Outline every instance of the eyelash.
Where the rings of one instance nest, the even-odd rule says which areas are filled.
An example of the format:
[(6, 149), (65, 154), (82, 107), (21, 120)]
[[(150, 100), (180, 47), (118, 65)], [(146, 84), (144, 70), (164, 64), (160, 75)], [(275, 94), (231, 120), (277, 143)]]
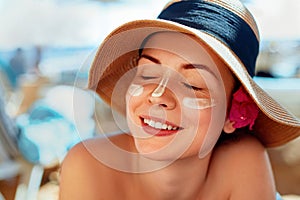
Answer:
[[(197, 91), (201, 91), (204, 89), (196, 87), (183, 82), (182, 83), (184, 86), (185, 87), (191, 90)], [(145, 76), (141, 75), (140, 77), (144, 80), (149, 80), (157, 78), (158, 77), (152, 76)]]
[(150, 76), (145, 76), (141, 75), (140, 77), (144, 80), (149, 80), (157, 78), (158, 77)]
[(190, 85), (186, 83), (182, 83), (186, 88), (197, 91), (201, 91), (203, 89), (201, 88), (200, 88)]

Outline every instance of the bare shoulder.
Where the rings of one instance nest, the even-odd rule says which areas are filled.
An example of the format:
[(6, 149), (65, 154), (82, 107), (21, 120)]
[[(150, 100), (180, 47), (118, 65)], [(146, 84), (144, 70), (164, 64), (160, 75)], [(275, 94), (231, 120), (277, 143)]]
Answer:
[[(72, 170), (76, 170), (75, 168), (79, 167), (83, 167), (82, 164), (87, 163), (88, 160), (89, 162), (93, 161), (93, 157), (92, 157), (88, 148), (90, 148), (89, 146), (95, 142), (92, 140), (88, 140), (86, 141), (80, 142), (70, 149), (62, 163), (62, 170), (63, 170), (69, 166), (74, 166), (70, 169), (68, 169), (69, 171)], [(76, 165), (73, 164), (77, 163), (76, 164)]]
[(262, 172), (269, 164), (268, 156), (265, 149), (263, 145), (254, 137), (250, 135), (240, 135), (233, 139), (227, 140), (223, 143), (219, 144), (215, 149), (213, 153), (212, 160), (212, 166), (214, 170), (217, 174), (225, 172), (225, 175), (231, 176), (231, 179), (233, 178), (232, 176), (236, 176), (241, 179), (240, 173), (244, 175), (249, 175), (253, 172), (257, 173), (259, 167), (263, 167)]
[(120, 149), (129, 151), (132, 142), (129, 135), (123, 134), (119, 135), (107, 137), (97, 137), (83, 141), (79, 143), (70, 149), (62, 164), (62, 170), (71, 166), (70, 169), (76, 171), (76, 168), (101, 167), (105, 161), (108, 155), (109, 158), (114, 157), (114, 153), (117, 154)]
[(224, 142), (224, 143), (217, 146), (213, 156), (213, 160), (217, 167), (222, 165), (229, 167), (228, 172), (232, 172), (236, 173), (242, 170), (245, 172), (253, 172), (257, 173), (261, 166), (264, 169), (269, 166), (269, 161), (268, 156), (266, 150), (262, 144), (255, 137), (248, 134), (241, 134), (236, 138), (229, 141)]
[(96, 196), (99, 196), (100, 192), (103, 196), (103, 191), (107, 191), (106, 185), (116, 177), (119, 176), (114, 169), (108, 165), (118, 159), (115, 154), (116, 154), (113, 149), (118, 149), (126, 146), (130, 140), (128, 136), (119, 135), (109, 138), (100, 137), (98, 138), (93, 138), (79, 143), (72, 148), (70, 150), (64, 160), (61, 167), (60, 184), (60, 199), (97, 199)]
[(77, 199), (82, 198), (83, 194), (85, 195), (88, 194), (88, 189), (90, 185), (89, 181), (87, 179), (91, 170), (89, 169), (94, 168), (94, 161), (87, 150), (83, 142), (81, 142), (73, 147), (68, 153), (63, 161), (60, 172), (59, 195), (59, 199), (63, 200), (68, 198)]
[[(264, 146), (260, 143), (258, 139), (257, 139), (253, 136), (249, 134), (239, 134), (239, 135), (233, 138), (234, 139), (227, 140), (223, 143), (222, 143), (216, 148), (215, 155), (218, 159), (223, 158), (229, 156), (230, 153), (230, 157), (240, 159), (250, 159), (249, 156), (253, 159), (257, 159), (258, 154), (259, 155), (263, 156), (266, 152)], [(245, 155), (247, 155), (247, 156), (246, 158)]]
[(231, 199), (245, 199), (245, 196), (250, 199), (273, 199), (275, 194), (275, 189), (272, 171), (266, 150), (262, 144), (254, 137), (250, 135), (242, 135), (231, 141), (227, 141), (223, 144), (220, 144), (216, 149), (213, 156), (213, 161), (212, 161), (214, 170), (219, 177), (222, 177), (227, 180), (226, 183), (229, 188), (228, 188), (231, 192)]

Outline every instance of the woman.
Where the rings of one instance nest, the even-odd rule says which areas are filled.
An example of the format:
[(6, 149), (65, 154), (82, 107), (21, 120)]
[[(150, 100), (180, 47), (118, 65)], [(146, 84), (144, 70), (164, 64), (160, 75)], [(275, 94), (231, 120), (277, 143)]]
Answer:
[(99, 48), (90, 71), (89, 88), (94, 91), (111, 106), (114, 118), (122, 133), (108, 137), (94, 138), (83, 142), (72, 148), (63, 163), (61, 172), (60, 199), (229, 199), (276, 199), (276, 190), (270, 165), (265, 147), (281, 145), (300, 135), (300, 122), (286, 111), (253, 82), (252, 77), (254, 73), (259, 43), (258, 31), (254, 20), (249, 12), (240, 2), (235, 0), (229, 1), (172, 1), (163, 10), (157, 20), (138, 20), (123, 25), (111, 33)]

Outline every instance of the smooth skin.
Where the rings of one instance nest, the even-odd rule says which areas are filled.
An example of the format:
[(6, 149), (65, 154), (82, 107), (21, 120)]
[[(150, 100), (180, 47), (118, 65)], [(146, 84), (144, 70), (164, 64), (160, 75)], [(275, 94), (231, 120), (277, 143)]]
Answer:
[[(251, 200), (256, 199), (275, 200), (275, 186), (269, 161), (266, 151), (262, 145), (257, 139), (234, 128), (233, 123), (229, 121), (225, 114), (222, 122), (222, 128), (213, 134), (219, 135), (223, 131), (228, 134), (238, 134), (237, 139), (229, 140), (217, 145), (203, 158), (199, 159), (199, 150), (205, 143), (209, 123), (214, 123), (211, 117), (212, 108), (201, 110), (193, 110), (199, 113), (199, 121), (194, 121), (186, 114), (189, 110), (182, 105), (180, 99), (168, 87), (161, 96), (154, 98), (151, 94), (155, 88), (155, 84), (146, 84), (142, 95), (134, 97), (127, 98), (127, 111), (128, 123), (132, 134), (124, 134), (113, 136), (109, 138), (112, 143), (125, 151), (137, 153), (157, 162), (172, 161), (170, 165), (145, 173), (138, 173), (122, 172), (104, 164), (98, 154), (106, 154), (113, 159), (124, 161), (123, 165), (132, 165), (134, 161), (128, 160), (109, 150), (103, 138), (94, 138), (80, 143), (71, 149), (65, 159), (61, 168), (60, 195), (60, 200), (81, 199), (96, 200), (100, 199), (157, 200), (184, 200), (188, 199), (211, 200)], [(162, 65), (168, 67), (184, 76), (195, 91), (196, 96), (211, 96), (208, 84), (196, 74), (200, 70), (187, 67), (188, 64), (200, 64), (211, 67), (214, 63), (217, 67), (217, 72), (212, 66), (211, 70), (224, 84), (224, 89), (227, 102), (230, 101), (235, 82), (229, 70), (219, 58), (210, 50), (200, 43), (196, 46), (187, 45), (187, 37), (180, 34), (164, 32), (154, 35), (147, 43), (142, 54), (148, 56), (143, 56), (139, 61), (139, 65)], [(141, 116), (149, 115), (149, 108), (155, 116), (155, 109), (164, 111), (167, 121), (182, 128), (174, 135), (162, 137), (155, 136), (142, 139), (136, 136), (143, 130), (138, 128), (142, 125)], [(177, 153), (182, 150), (180, 141), (186, 142), (191, 134), (195, 135), (194, 140), (187, 146), (179, 157)], [(176, 136), (181, 140), (173, 140)], [(168, 47), (172, 51), (165, 51)], [(166, 145), (171, 146), (165, 150)], [(181, 80), (178, 84), (182, 84)]]

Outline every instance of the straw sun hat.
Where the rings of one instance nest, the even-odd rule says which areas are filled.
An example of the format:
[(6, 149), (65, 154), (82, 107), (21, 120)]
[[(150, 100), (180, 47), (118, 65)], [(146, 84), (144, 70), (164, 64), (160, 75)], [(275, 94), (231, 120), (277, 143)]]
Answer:
[(144, 39), (149, 35), (155, 32), (164, 31), (173, 31), (183, 33), (187, 33), (196, 37), (200, 42), (205, 44), (217, 54), (227, 65), (260, 109), (258, 117), (253, 128), (254, 133), (266, 147), (274, 147), (284, 144), (300, 135), (300, 121), (280, 105), (255, 83), (252, 78), (255, 72), (255, 64), (259, 49), (259, 34), (256, 23), (251, 14), (238, 0), (179, 0), (168, 3), (156, 20), (137, 20), (122, 25), (110, 33), (99, 48), (97, 52), (91, 67), (89, 77), (89, 89), (95, 90), (104, 101), (121, 113), (125, 113), (125, 95), (128, 85), (124, 84), (118, 87), (117, 92), (115, 89), (116, 84), (126, 72), (135, 67), (139, 56), (139, 50)]

